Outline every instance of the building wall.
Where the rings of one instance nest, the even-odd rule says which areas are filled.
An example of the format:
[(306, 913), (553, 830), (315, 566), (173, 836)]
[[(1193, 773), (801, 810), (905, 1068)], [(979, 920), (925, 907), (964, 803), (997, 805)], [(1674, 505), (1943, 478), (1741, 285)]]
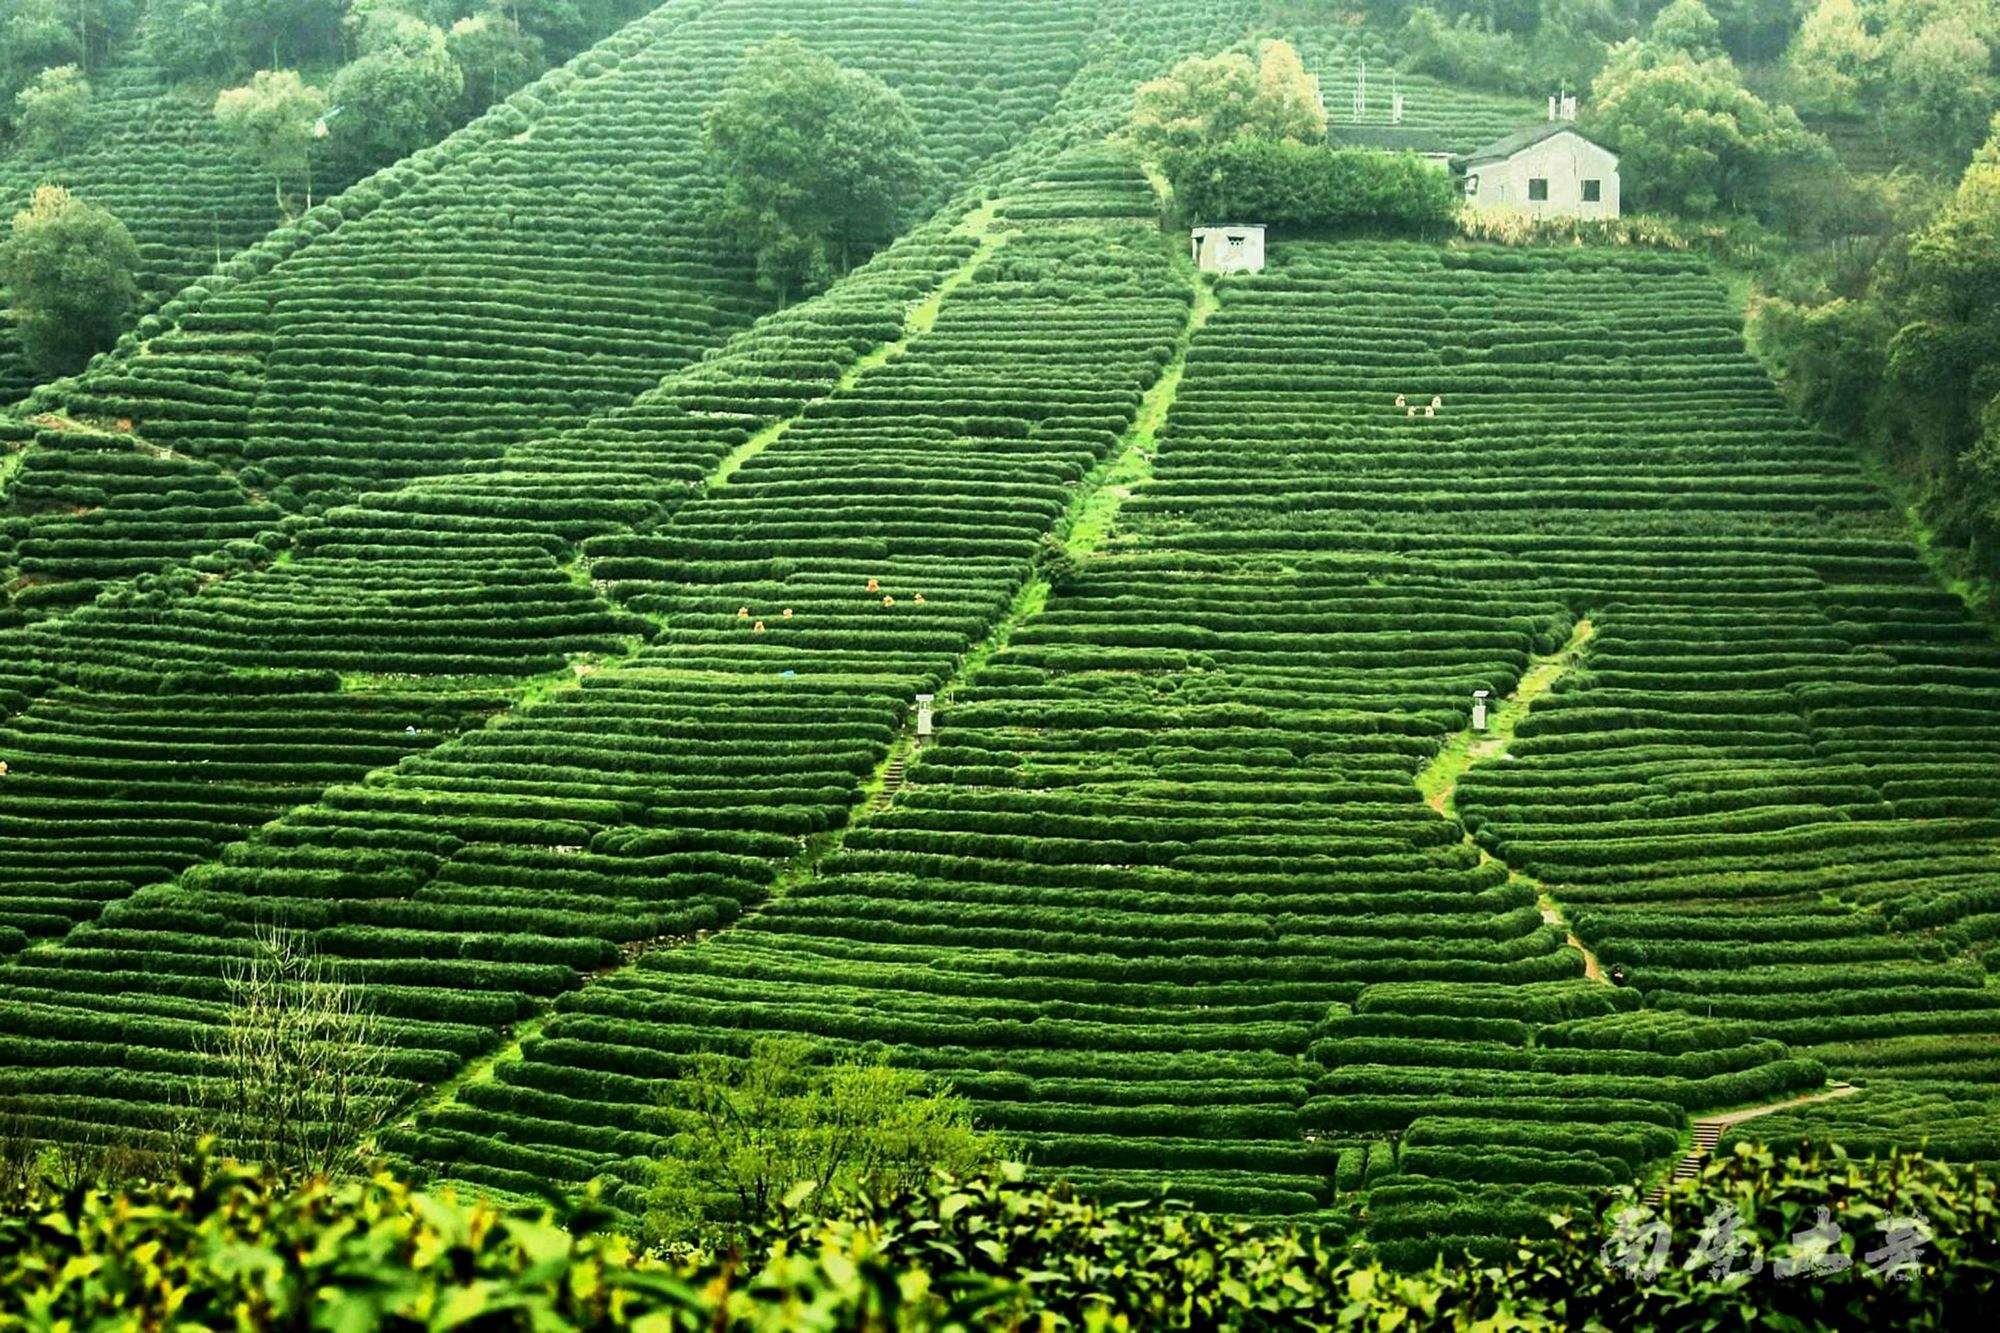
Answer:
[[(1196, 228), (1193, 233), (1193, 254), (1198, 267), (1204, 271), (1222, 273), (1242, 271), (1259, 272), (1264, 266), (1264, 231), (1260, 228), (1217, 228)], [(1239, 246), (1231, 246), (1226, 238), (1232, 235), (1243, 236), (1243, 243)]]
[[(1615, 155), (1572, 132), (1542, 140), (1503, 162), (1482, 164), (1475, 169), (1479, 179), (1476, 190), (1467, 195), (1473, 206), (1518, 208), (1536, 216), (1572, 216), (1615, 219), (1620, 213), (1619, 179)], [(1536, 177), (1548, 180), (1548, 200), (1538, 201), (1529, 199), (1529, 182)], [(1593, 203), (1582, 200), (1582, 183), (1589, 178), (1600, 181), (1600, 199)]]

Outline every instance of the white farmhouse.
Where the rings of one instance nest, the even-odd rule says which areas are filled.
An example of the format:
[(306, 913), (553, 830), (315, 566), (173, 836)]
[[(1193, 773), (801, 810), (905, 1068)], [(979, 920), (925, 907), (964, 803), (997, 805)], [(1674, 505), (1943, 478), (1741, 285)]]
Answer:
[(1200, 226), (1192, 228), (1192, 258), (1200, 270), (1213, 273), (1260, 272), (1265, 265), (1265, 227), (1261, 224), (1239, 224), (1227, 226)]
[(1616, 218), (1620, 212), (1620, 185), (1617, 155), (1584, 137), (1566, 119), (1554, 119), (1484, 145), (1458, 161), (1468, 203), (1475, 208), (1512, 208), (1537, 216)]

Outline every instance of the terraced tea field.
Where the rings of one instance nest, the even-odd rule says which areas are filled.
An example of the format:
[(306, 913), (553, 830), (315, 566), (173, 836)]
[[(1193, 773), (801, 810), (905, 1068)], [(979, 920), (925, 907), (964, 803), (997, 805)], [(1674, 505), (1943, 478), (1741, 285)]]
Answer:
[[(1992, 655), (1941, 598), (1845, 452), (1795, 427), (1742, 349), (1718, 286), (1690, 263), (1663, 255), (1293, 245), (1264, 277), (1231, 281), (1193, 338), (1157, 446), (1135, 433), (1100, 498), (1130, 492), (1084, 576), (1031, 607), (950, 690), (940, 729), (887, 809), (859, 819), (809, 877), (708, 944), (650, 953), (562, 1002), (521, 1053), (421, 1120), (409, 1149), (504, 1189), (543, 1175), (615, 1175), (636, 1191), (677, 1114), (657, 1091), (690, 1051), (778, 1030), (870, 1043), (950, 1079), (1049, 1169), (1120, 1194), (1173, 1187), (1214, 1207), (1352, 1217), (1364, 1190), (1370, 1239), (1407, 1257), (1528, 1228), (1583, 1187), (1630, 1178), (1677, 1147), (1689, 1112), (1771, 1100), (1877, 1071), (1773, 1021), (1786, 999), (1744, 1012), (1679, 996), (1611, 929), (1588, 885), (1640, 876), (1580, 873), (1521, 851), (1493, 810), (1497, 792), (1537, 788), (1563, 714), (1602, 687), (1625, 642), (1658, 638), (1657, 659), (1719, 615), (1736, 641), (1795, 639), (1809, 611), (1871, 603), (1905, 607), (1903, 624), (1820, 632), (1820, 672), (1922, 676), (1940, 637), (1973, 662)], [(1664, 718), (1588, 726), (1596, 767), (1669, 759), (1651, 787), (1627, 777), (1614, 794), (1659, 830), (1571, 820), (1577, 852), (1636, 850), (1664, 882), (1693, 869), (1655, 851), (1687, 816), (1782, 830), (1807, 821), (1724, 815), (1761, 806), (1774, 770), (1832, 826), (1868, 819), (1892, 842), (1899, 826), (1814, 770), (1810, 742), (1742, 764), (1759, 727), (1709, 721), (1747, 682), (1703, 676), (1710, 694), (1651, 687), (1648, 707), (1694, 718), (1686, 734), (1656, 737)], [(1855, 989), (1895, 997), (1913, 1028), (1983, 1012), (1979, 968), (1896, 932), (1871, 902), (1745, 902), (1728, 878), (1690, 878), (1673, 909), (1718, 924), (1712, 969), (1762, 996), (1806, 918)], [(1466, 727), (1473, 688), (1505, 694), (1588, 616), (1596, 633), (1504, 757), (1485, 756), (1458, 785), (1452, 819), (1425, 805), (1416, 781), (1442, 740)], [(1988, 828), (1963, 814), (1927, 826), (1939, 874), (1987, 850)], [(1553, 894), (1589, 947), (1632, 976), (1624, 988), (1593, 980), (1541, 906)], [(1920, 748), (1876, 747), (1871, 782), (1924, 767)], [(1396, 394), (1445, 399), (1438, 417), (1405, 416)], [(1853, 1116), (1883, 1091), (1803, 1113)], [(1800, 960), (1795, 974), (1827, 990), (1824, 964)]]
[[(257, 245), (144, 321), (124, 352), (71, 389), (37, 396), (30, 411), (101, 420), (167, 458), (144, 476), (101, 440), (77, 449), (56, 419), (28, 465), (59, 477), (64, 504), (40, 506), (30, 494), (0, 537), (0, 563), (31, 580), (24, 611), (80, 603), (100, 590), (104, 578), (209, 552), (270, 518), (270, 505), (288, 513), (321, 512), (358, 494), (497, 460), (509, 447), (626, 403), (771, 309), (740, 259), (718, 248), (707, 220), (716, 196), (699, 159), (700, 89), (720, 85), (748, 45), (782, 29), (908, 89), (939, 179), (956, 181), (1046, 113), (1083, 58), (1091, 20), (1085, 5), (950, 6), (883, 0), (871, 22), (858, 22), (851, 6), (675, 0), (512, 98), (451, 139), (382, 172)], [(993, 48), (1009, 53), (1000, 66), (974, 78)]]
[[(227, 968), (271, 922), (302, 929), (382, 1016), (384, 1145), (414, 1167), (505, 1194), (601, 1179), (624, 1214), (643, 1212), (648, 1165), (687, 1114), (675, 1081), (692, 1055), (795, 1032), (936, 1074), (1049, 1173), (1112, 1196), (1171, 1191), (1220, 1212), (1314, 1218), (1400, 1261), (1505, 1245), (1597, 1187), (1649, 1176), (1685, 1148), (1691, 1115), (1862, 1086), (1743, 1126), (1994, 1160), (1993, 935), (1997, 646), (1935, 583), (1849, 452), (1799, 427), (1742, 347), (1735, 311), (1697, 260), (1658, 251), (1278, 239), (1263, 275), (1198, 280), (1135, 163), (1102, 137), (1133, 85), (1183, 52), (1220, 49), (1246, 9), (877, 3), (867, 9), (676, 0), (464, 133), (367, 183), (162, 311), (121, 354), (8, 427), (0, 679), (0, 1115), (49, 1138), (159, 1142), (215, 1061), (197, 1038), (224, 1010)], [(778, 312), (700, 232), (691, 95), (780, 25), (907, 88), (952, 199), (831, 291)], [(1482, 136), (1505, 103), (1412, 89), (1413, 120)], [(915, 696), (936, 694), (938, 734), (916, 743)], [(1361, 40), (1313, 53), (1324, 70), (1374, 50)], [(1470, 731), (1475, 690), (1499, 704), (1492, 732)]]

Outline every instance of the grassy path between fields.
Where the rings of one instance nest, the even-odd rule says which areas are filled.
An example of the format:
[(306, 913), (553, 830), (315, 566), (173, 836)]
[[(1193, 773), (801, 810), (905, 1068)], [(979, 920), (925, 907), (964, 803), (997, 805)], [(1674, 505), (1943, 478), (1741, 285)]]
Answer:
[(1018, 231), (993, 227), (997, 204), (991, 201), (965, 216), (954, 232), (975, 239), (978, 248), (907, 312), (900, 336), (857, 358), (826, 393), (804, 403), (790, 415), (764, 427), (723, 458), (708, 478), (705, 488), (711, 492), (725, 486), (736, 472), (784, 436), (812, 407), (851, 389), (863, 376), (904, 353), (911, 342), (932, 330), (945, 301), (1001, 246)]
[[(1487, 729), (1478, 732), (1469, 726), (1449, 739), (1436, 756), (1419, 771), (1414, 782), (1428, 805), (1444, 819), (1463, 826), (1454, 804), (1458, 783), (1473, 766), (1505, 757), (1518, 728), (1537, 702), (1548, 695), (1559, 681), (1579, 664), (1596, 629), (1588, 618), (1579, 619), (1567, 641), (1554, 653), (1533, 657), (1513, 692), (1490, 708)], [(1569, 925), (1558, 903), (1538, 881), (1509, 867), (1509, 880), (1533, 888), (1543, 921), (1564, 931), (1566, 944), (1582, 955), (1587, 979), (1610, 984), (1597, 958)], [(1482, 863), (1497, 860), (1483, 848), (1477, 848)], [(1463, 835), (1467, 843), (1478, 847), (1468, 830)]]
[[(1166, 367), (1145, 394), (1133, 420), (1118, 443), (1081, 483), (1054, 531), (1072, 557), (1085, 558), (1107, 539), (1123, 501), (1151, 476), (1153, 444), (1172, 407), (1194, 337), (1219, 304), (1210, 286), (1196, 276), (1188, 269), (1194, 291), (1189, 316)], [(904, 768), (917, 751), (916, 737), (907, 729), (893, 744), (864, 783), (846, 821), (840, 828), (814, 835), (781, 868), (765, 901), (782, 897), (814, 879), (820, 865), (843, 845), (849, 833), (872, 817), (890, 771)], [(944, 301), (1011, 233), (990, 230), (991, 205), (966, 220), (981, 242), (980, 249), (910, 312), (902, 339), (883, 346), (851, 367), (834, 392), (839, 393), (868, 369), (890, 360), (912, 339), (933, 326)], [(524, 1046), (538, 1036), (555, 1013), (554, 1004), (514, 1025), (501, 1043), (410, 1104), (392, 1123), (408, 1126), (422, 1113), (450, 1104), (465, 1087), (492, 1080), (499, 1068), (521, 1056)], [(1028, 578), (993, 629), (970, 650), (950, 679), (936, 691), (934, 708), (941, 713), (959, 688), (1005, 647), (1016, 630), (1044, 608), (1052, 587), (1044, 577)], [(722, 462), (708, 484), (712, 489), (781, 435), (796, 416), (765, 430)], [(648, 942), (626, 950), (621, 964), (585, 979), (583, 985), (635, 966), (648, 952), (699, 943), (709, 932)]]
[[(997, 230), (992, 226), (996, 204), (989, 203), (966, 215), (955, 231), (976, 241), (976, 249), (907, 311), (899, 336), (868, 351), (847, 368), (827, 392), (804, 402), (790, 414), (767, 425), (720, 459), (704, 481), (703, 490), (711, 493), (727, 485), (734, 474), (785, 435), (811, 408), (851, 389), (863, 375), (902, 354), (912, 341), (933, 328), (946, 298), (1016, 232)], [(578, 683), (584, 676), (626, 665), (644, 649), (647, 640), (634, 635), (615, 652), (591, 655), (532, 677), (443, 677), (411, 683), (398, 676), (353, 672), (342, 675), (343, 690), (434, 688), (444, 692), (496, 693), (512, 700), (510, 711), (529, 706)], [(589, 563), (577, 549), (560, 566), (572, 582), (604, 600), (591, 577)], [(639, 612), (661, 629), (667, 628), (664, 616)]]
[(1070, 555), (1083, 559), (1098, 550), (1109, 536), (1124, 501), (1153, 477), (1157, 438), (1175, 402), (1192, 342), (1220, 304), (1211, 283), (1196, 277), (1189, 319), (1175, 345), (1169, 364), (1144, 397), (1132, 423), (1118, 445), (1082, 484), (1077, 498), (1057, 530)]

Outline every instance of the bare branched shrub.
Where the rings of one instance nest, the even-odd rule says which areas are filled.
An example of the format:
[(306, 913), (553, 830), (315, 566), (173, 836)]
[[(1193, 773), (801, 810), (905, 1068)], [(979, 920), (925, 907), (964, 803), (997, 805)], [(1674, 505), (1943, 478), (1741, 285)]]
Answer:
[(36, 1161), (39, 1147), (26, 1122), (19, 1117), (8, 1117), (0, 1126), (0, 1207), (11, 1207), (28, 1197), (37, 1178)]
[(380, 1121), (384, 1103), (373, 1093), (384, 1068), (375, 1019), (360, 991), (295, 931), (260, 929), (250, 953), (232, 963), (224, 975), (230, 1001), (222, 1021), (202, 1037), (200, 1048), (219, 1068), (196, 1084), (192, 1117), (199, 1133), (217, 1135), (230, 1150), (282, 1172), (331, 1173), (354, 1162), (359, 1144)]
[(21, 1207), (45, 1191), (67, 1194), (95, 1186), (116, 1186), (146, 1179), (160, 1179), (170, 1173), (171, 1160), (153, 1148), (128, 1141), (106, 1132), (86, 1132), (58, 1141), (39, 1135), (26, 1117), (13, 1116), (0, 1123), (0, 1211)]

